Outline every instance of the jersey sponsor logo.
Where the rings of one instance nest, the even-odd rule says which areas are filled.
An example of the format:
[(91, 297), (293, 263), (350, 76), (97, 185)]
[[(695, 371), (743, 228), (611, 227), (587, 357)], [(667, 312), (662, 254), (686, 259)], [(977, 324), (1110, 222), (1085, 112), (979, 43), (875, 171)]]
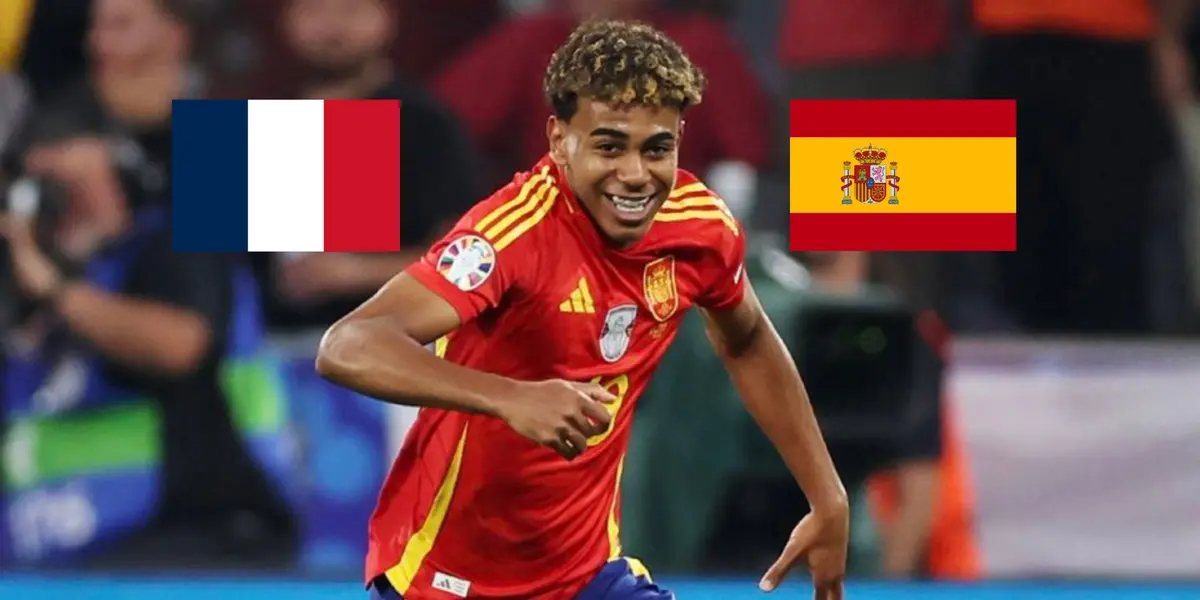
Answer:
[(469, 581), (439, 572), (434, 572), (432, 587), (437, 590), (445, 592), (463, 598), (467, 598), (471, 584)]
[(615, 362), (624, 356), (630, 344), (637, 307), (633, 304), (626, 304), (611, 308), (606, 315), (599, 340), (599, 345), (602, 358), (609, 363)]
[(447, 280), (463, 291), (471, 291), (482, 285), (496, 269), (496, 252), (492, 245), (482, 238), (474, 235), (466, 235), (453, 240), (443, 251), (438, 262), (437, 269)]
[(667, 256), (655, 260), (647, 264), (644, 270), (644, 291), (646, 301), (652, 315), (659, 321), (665, 321), (672, 317), (678, 309), (679, 303), (675, 273), (675, 257)]

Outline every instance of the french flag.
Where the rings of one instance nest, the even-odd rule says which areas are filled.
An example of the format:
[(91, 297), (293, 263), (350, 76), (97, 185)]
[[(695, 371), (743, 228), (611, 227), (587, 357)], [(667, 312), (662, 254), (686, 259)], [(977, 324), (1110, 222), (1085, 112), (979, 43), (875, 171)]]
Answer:
[(171, 179), (172, 245), (176, 251), (213, 252), (388, 252), (400, 249), (400, 102), (396, 100), (177, 100), (173, 102)]

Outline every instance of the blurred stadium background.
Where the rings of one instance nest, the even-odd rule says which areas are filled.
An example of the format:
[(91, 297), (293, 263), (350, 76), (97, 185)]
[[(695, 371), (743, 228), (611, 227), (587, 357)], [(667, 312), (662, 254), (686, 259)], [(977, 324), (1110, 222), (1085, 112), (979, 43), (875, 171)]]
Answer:
[[(355, 0), (0, 0), (0, 214), (8, 233), (0, 243), (0, 333), (3, 337), (3, 520), (0, 524), (0, 597), (27, 600), (269, 598), (357, 598), (367, 514), (414, 411), (371, 401), (320, 382), (311, 367), (319, 332), (407, 263), (470, 203), (543, 152), (540, 76), (550, 53), (583, 14), (636, 15), (656, 23), (679, 41), (711, 77), (707, 101), (690, 116), (683, 161), (721, 193), (755, 233), (751, 271), (768, 310), (797, 357), (854, 503), (851, 598), (873, 600), (1200, 599), (1200, 126), (1193, 65), (1200, 51), (1192, 0)], [(169, 208), (170, 98), (401, 98), (403, 237), (413, 250), (395, 255), (190, 256), (170, 254), (162, 217)], [(786, 251), (786, 100), (790, 98), (931, 98), (999, 97), (1019, 100), (1020, 251), (1009, 254), (794, 254)], [(755, 583), (804, 509), (803, 498), (746, 414), (691, 317), (640, 408), (624, 489), (624, 544), (685, 600), (757, 598)], [(62, 295), (45, 281), (56, 272), (77, 283)], [(34, 223), (29, 237), (15, 234), (17, 221)], [(805, 594), (798, 576), (783, 595)]]

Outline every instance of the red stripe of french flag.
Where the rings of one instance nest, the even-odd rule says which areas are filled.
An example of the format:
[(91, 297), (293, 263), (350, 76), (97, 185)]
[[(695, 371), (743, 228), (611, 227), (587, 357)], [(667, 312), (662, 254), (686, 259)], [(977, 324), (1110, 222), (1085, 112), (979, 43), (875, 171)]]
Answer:
[(324, 103), (325, 149), (324, 214), (324, 251), (344, 251), (375, 252), (399, 251), (400, 244), (400, 102), (390, 101), (328, 101)]

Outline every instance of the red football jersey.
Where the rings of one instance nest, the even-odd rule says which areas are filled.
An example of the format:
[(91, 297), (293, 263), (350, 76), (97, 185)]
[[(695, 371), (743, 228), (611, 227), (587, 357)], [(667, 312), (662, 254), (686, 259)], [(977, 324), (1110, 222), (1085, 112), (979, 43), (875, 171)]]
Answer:
[(469, 598), (552, 600), (572, 598), (608, 560), (619, 556), (619, 483), (635, 405), (676, 333), (682, 315), (693, 305), (719, 310), (735, 307), (744, 297), (744, 234), (721, 200), (692, 174), (680, 170), (673, 190), (646, 237), (627, 250), (610, 247), (547, 157), (474, 208), (408, 272), (454, 306), (464, 325), (434, 344), (439, 355), (460, 365), (521, 380), (561, 379), (600, 383), (618, 397), (609, 431), (589, 439), (588, 449), (572, 462), (520, 436), (498, 418), (427, 408), (422, 409), (388, 475), (371, 521), (366, 571), (368, 582), (383, 573), (406, 600)]

